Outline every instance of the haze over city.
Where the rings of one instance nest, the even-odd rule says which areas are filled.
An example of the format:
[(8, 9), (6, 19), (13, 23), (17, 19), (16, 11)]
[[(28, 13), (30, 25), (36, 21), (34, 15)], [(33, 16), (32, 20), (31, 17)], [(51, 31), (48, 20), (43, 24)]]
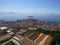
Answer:
[(56, 14), (60, 13), (60, 0), (0, 0), (0, 12), (15, 12), (19, 13), (17, 12), (22, 13), (33, 13), (46, 14), (54, 13), (54, 14), (58, 13)]
[[(24, 19), (31, 15), (32, 17), (33, 15), (35, 19), (39, 19), (47, 21), (47, 19), (53, 22), (54, 22), (58, 21), (59, 22), (58, 20), (60, 19), (59, 16), (60, 18), (60, 0), (0, 0), (0, 20), (15, 20), (16, 18), (16, 20), (20, 19)], [(53, 19), (52, 20), (52, 18), (53, 18)], [(57, 21), (54, 21), (55, 20)]]

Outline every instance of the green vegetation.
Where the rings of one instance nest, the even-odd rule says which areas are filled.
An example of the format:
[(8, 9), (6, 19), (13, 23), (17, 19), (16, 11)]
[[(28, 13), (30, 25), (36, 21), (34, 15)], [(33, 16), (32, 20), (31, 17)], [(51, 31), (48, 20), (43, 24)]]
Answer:
[(29, 31), (34, 31), (39, 34), (42, 33), (50, 35), (53, 37), (53, 41), (51, 45), (60, 45), (60, 31), (55, 30), (57, 31), (49, 31), (41, 29), (36, 29), (38, 30), (31, 30)]

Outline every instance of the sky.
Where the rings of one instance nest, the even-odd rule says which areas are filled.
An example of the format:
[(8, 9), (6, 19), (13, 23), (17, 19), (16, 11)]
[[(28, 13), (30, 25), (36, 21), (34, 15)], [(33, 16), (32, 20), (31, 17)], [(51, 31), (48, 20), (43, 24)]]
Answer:
[(48, 13), (46, 14), (55, 13), (55, 14), (58, 13), (56, 14), (60, 13), (60, 0), (0, 0), (0, 12), (11, 12), (24, 13), (33, 13), (44, 14)]

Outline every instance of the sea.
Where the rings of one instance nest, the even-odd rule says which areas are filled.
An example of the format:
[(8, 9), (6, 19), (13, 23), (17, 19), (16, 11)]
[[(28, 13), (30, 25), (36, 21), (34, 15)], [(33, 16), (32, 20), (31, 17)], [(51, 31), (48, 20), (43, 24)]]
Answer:
[(29, 19), (30, 17), (28, 16), (34, 16), (31, 18), (38, 20), (46, 21), (47, 22), (51, 22), (60, 23), (60, 14), (52, 14), (54, 13), (48, 14), (41, 14), (29, 13), (12, 13), (14, 12), (4, 13), (0, 12), (0, 20), (9, 21), (13, 21), (25, 19)]

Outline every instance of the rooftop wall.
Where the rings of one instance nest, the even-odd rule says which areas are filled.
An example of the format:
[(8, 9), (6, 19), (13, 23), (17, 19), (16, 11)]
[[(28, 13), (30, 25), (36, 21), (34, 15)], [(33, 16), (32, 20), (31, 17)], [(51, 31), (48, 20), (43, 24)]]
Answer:
[(26, 45), (36, 45), (33, 41), (27, 38), (24, 38), (22, 42)]
[(42, 40), (46, 35), (44, 33), (41, 33), (38, 38), (33, 41), (38, 44), (38, 42), (39, 44)]
[(46, 35), (43, 40), (38, 44), (41, 45), (50, 45), (51, 41), (52, 41), (52, 37), (48, 35)]
[(33, 41), (27, 38), (24, 38), (22, 42), (27, 45), (50, 45), (50, 43), (51, 43), (53, 38), (49, 35), (46, 35), (42, 33), (43, 34), (40, 34), (38, 38)]

